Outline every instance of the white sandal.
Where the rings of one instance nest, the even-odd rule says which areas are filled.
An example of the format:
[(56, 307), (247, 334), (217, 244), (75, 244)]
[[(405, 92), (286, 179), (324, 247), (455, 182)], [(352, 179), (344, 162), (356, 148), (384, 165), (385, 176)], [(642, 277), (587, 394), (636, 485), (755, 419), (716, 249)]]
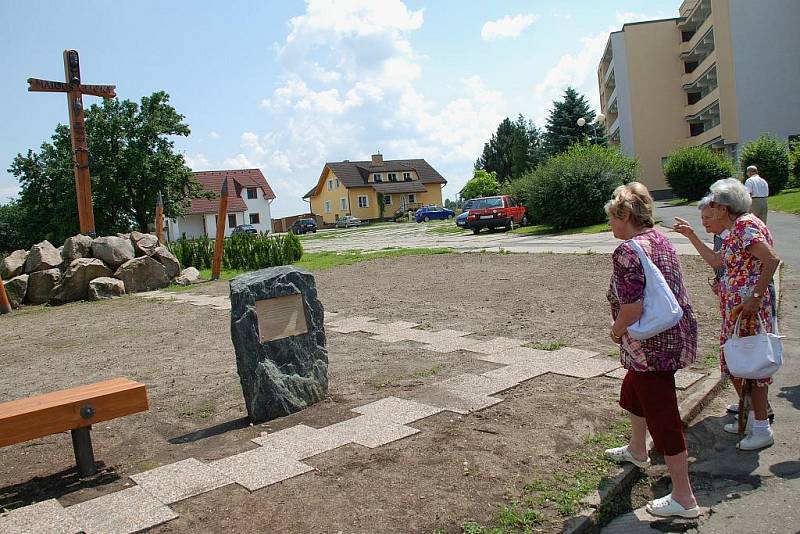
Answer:
[(644, 461), (636, 460), (629, 451), (627, 446), (613, 448), (604, 450), (606, 456), (620, 463), (624, 462), (628, 462), (642, 469), (649, 467), (651, 463), (649, 457)]
[(672, 498), (671, 493), (667, 496), (648, 502), (646, 506), (646, 511), (654, 516), (661, 517), (670, 517), (674, 516), (686, 518), (696, 518), (700, 516), (701, 512), (698, 505), (688, 509), (683, 506)]

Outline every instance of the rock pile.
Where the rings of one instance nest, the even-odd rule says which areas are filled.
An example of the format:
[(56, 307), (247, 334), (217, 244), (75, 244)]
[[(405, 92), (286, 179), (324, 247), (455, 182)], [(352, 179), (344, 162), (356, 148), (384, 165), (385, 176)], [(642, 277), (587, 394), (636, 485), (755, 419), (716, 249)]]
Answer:
[(151, 234), (133, 233), (93, 238), (83, 235), (77, 235), (66, 239), (63, 247), (57, 248), (46, 240), (33, 246), (30, 251), (20, 250), (14, 251), (0, 263), (0, 270), (12, 307), (16, 308), (23, 304), (61, 304), (78, 300), (99, 300), (119, 297), (127, 293), (159, 289), (167, 286), (182, 273), (176, 257)]

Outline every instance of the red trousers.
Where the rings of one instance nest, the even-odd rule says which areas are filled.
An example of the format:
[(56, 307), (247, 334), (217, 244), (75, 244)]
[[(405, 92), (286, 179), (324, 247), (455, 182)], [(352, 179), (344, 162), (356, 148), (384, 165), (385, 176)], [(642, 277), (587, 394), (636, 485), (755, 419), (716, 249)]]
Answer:
[(679, 412), (675, 387), (674, 371), (661, 371), (639, 372), (628, 370), (621, 387), (619, 403), (621, 407), (634, 415), (644, 418), (649, 432), (654, 442), (656, 450), (666, 456), (672, 456), (687, 450), (683, 432), (683, 427)]

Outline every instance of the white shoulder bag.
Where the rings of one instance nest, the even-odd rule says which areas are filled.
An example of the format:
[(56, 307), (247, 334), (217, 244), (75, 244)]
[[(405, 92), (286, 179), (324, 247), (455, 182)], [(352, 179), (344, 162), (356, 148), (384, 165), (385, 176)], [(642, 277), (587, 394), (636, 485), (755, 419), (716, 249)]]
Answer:
[(645, 275), (645, 285), (643, 301), (643, 312), (639, 320), (628, 327), (627, 332), (633, 339), (644, 340), (661, 333), (675, 326), (683, 318), (683, 311), (662, 273), (650, 259), (641, 247), (634, 239), (627, 241), (636, 252), (640, 259)]
[(782, 366), (782, 348), (781, 337), (777, 331), (777, 321), (773, 318), (773, 333), (767, 333), (763, 320), (759, 317), (760, 333), (751, 336), (739, 337), (741, 317), (740, 313), (735, 325), (733, 333), (723, 345), (725, 361), (732, 376), (747, 379), (765, 379), (770, 377)]

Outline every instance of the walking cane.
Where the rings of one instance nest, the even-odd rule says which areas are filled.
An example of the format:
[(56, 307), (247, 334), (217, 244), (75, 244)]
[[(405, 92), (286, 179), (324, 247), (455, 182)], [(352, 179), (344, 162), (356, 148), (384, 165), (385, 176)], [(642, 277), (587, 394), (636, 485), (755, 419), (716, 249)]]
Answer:
[(749, 379), (743, 379), (740, 399), (739, 404), (738, 431), (740, 435), (746, 435), (746, 427), (749, 417), (750, 408), (752, 403), (751, 395), (753, 384), (753, 380)]

